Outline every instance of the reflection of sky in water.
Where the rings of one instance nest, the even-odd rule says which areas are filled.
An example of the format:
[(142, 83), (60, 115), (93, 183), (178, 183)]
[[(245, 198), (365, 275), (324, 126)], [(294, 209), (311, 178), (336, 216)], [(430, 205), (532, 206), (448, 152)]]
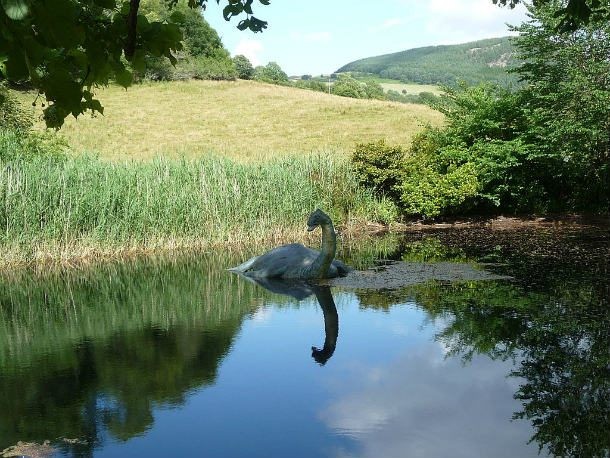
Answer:
[(494, 362), (485, 357), (477, 357), (464, 366), (459, 359), (445, 357), (446, 350), (433, 338), (438, 326), (427, 321), (424, 313), (411, 304), (396, 305), (388, 312), (359, 309), (355, 295), (335, 292), (334, 296), (339, 315), (339, 335), (335, 353), (323, 368), (311, 358), (311, 345), (321, 346), (324, 341), (323, 313), (313, 297), (301, 302), (300, 307), (290, 304), (278, 308), (269, 303), (245, 321), (227, 357), (221, 362), (216, 383), (192, 393), (180, 409), (157, 409), (152, 428), (146, 435), (123, 443), (108, 443), (98, 456), (181, 456), (266, 457), (275, 456), (306, 457), (329, 456), (378, 457), (470, 457), (537, 456), (537, 445), (526, 445), (533, 432), (527, 421), (511, 421), (511, 416), (520, 406), (513, 398), (518, 381), (506, 377), (512, 366), (507, 362)]

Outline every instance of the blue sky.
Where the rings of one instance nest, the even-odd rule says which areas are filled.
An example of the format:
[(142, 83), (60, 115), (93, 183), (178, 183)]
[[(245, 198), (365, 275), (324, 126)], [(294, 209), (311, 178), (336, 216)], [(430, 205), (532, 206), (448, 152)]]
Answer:
[(331, 73), (341, 66), (356, 59), (394, 52), (422, 46), (461, 43), (474, 40), (508, 35), (506, 23), (517, 24), (525, 19), (525, 8), (519, 7), (514, 10), (494, 6), (491, 0), (377, 0), (373, 1), (335, 0), (310, 0), (306, 1), (272, 0), (270, 6), (264, 6), (255, 1), (255, 16), (268, 21), (269, 26), (264, 32), (255, 34), (249, 31), (236, 30), (237, 19), (230, 22), (223, 21), (221, 7), (211, 0), (204, 15), (206, 19), (219, 33), (225, 46), (233, 55), (244, 54), (256, 65), (263, 65), (274, 60), (290, 75)]

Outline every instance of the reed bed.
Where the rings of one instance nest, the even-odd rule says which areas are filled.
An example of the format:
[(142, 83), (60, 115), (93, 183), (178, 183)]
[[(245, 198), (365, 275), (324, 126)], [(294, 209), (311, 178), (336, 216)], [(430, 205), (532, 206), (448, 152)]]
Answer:
[(246, 164), (219, 157), (207, 157), (194, 160), (170, 160), (159, 158), (151, 162), (110, 163), (91, 156), (0, 154), (0, 245), (3, 263), (27, 263), (48, 260), (65, 260), (125, 252), (147, 251), (180, 247), (207, 247), (215, 245), (235, 245), (303, 238), (305, 221), (309, 212), (318, 207), (328, 212), (339, 225), (356, 220), (375, 219), (376, 204), (370, 192), (360, 188), (351, 173), (345, 159), (322, 155), (284, 158), (262, 162)]

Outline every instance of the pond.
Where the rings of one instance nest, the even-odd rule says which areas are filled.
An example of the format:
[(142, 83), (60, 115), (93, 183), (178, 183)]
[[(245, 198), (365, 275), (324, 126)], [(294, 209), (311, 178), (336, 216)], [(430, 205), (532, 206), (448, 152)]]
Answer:
[(97, 456), (347, 457), (608, 456), (610, 452), (610, 284), (609, 277), (610, 233), (607, 225), (546, 224), (498, 229), (487, 227), (432, 229), (371, 240), (342, 251), (341, 257), (362, 270), (393, 261), (469, 263), (510, 279), (423, 282), (396, 289), (361, 289), (298, 284), (270, 291), (224, 270), (251, 254), (212, 253), (47, 272), (13, 272), (0, 279), (0, 456)]

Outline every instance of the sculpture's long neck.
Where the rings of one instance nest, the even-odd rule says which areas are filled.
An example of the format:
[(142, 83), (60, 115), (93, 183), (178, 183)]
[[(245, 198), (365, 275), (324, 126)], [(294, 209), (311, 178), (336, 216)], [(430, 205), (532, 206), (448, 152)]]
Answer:
[(330, 265), (334, 259), (336, 252), (336, 235), (332, 223), (329, 222), (321, 226), (322, 232), (322, 244), (319, 256), (316, 258), (311, 267), (312, 276), (318, 278), (323, 278), (327, 277)]

